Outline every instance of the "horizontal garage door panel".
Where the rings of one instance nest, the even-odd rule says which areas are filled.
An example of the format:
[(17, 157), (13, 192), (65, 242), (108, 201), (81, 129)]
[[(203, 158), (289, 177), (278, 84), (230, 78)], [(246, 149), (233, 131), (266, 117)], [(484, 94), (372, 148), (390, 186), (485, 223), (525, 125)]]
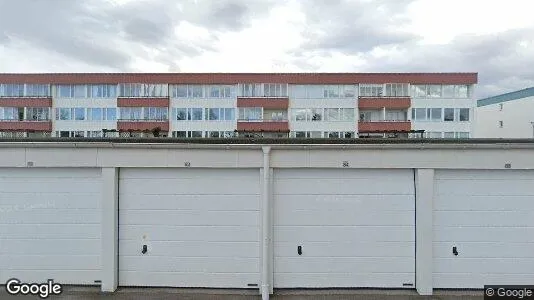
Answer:
[(16, 168), (12, 169), (0, 169), (0, 210), (2, 214), (0, 221), (0, 281), (4, 282), (13, 277), (19, 278), (25, 282), (43, 282), (51, 278), (63, 284), (92, 284), (101, 278), (101, 239), (101, 170), (96, 168)]
[[(258, 284), (259, 278), (259, 237), (260, 173), (258, 169), (183, 169), (167, 168), (133, 169), (127, 168), (120, 171), (119, 205), (120, 217), (119, 235), (120, 239), (119, 280), (121, 285), (144, 286), (208, 287), (224, 288), (237, 287), (247, 288), (250, 283)], [(141, 254), (142, 244), (147, 244), (147, 255)]]
[[(413, 284), (415, 271), (415, 236), (414, 211), (415, 207), (413, 170), (295, 169), (287, 170), (281, 169), (274, 172), (274, 196), (275, 200), (274, 223), (274, 267), (275, 287), (287, 288), (374, 287), (393, 287), (402, 288), (404, 283)], [(302, 246), (302, 255), (298, 255), (296, 246)]]
[[(434, 240), (433, 244), (434, 262), (434, 287), (439, 288), (481, 288), (489, 284), (531, 284), (534, 280), (534, 209), (534, 171), (514, 170), (436, 170), (434, 205)], [(457, 247), (458, 256), (453, 256), (452, 247)]]

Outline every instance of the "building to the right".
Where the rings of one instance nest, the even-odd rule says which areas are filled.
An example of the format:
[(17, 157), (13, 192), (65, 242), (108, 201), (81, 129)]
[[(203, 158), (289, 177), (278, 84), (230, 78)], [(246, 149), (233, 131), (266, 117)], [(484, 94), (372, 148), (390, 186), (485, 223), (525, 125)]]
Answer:
[(504, 94), (483, 99), (477, 100), (474, 136), (477, 138), (534, 138), (534, 87), (524, 89)]

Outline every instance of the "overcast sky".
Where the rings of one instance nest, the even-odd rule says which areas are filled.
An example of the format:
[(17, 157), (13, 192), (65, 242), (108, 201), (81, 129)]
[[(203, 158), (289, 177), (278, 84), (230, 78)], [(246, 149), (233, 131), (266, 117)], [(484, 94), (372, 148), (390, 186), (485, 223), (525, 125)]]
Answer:
[(457, 72), (479, 72), (479, 83), (477, 98), (534, 86), (534, 0), (244, 0), (0, 0), (0, 72)]

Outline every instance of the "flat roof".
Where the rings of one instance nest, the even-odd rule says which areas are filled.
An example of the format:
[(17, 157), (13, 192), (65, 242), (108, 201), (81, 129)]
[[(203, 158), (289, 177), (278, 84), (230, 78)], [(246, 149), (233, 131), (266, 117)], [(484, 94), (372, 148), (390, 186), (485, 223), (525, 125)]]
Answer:
[(249, 83), (277, 83), (300, 84), (358, 84), (375, 83), (379, 84), (388, 83), (435, 84), (476, 84), (478, 80), (478, 73), (462, 73), (457, 73), (0, 73), (0, 83), (55, 84), (107, 84), (130, 83), (195, 84), (226, 84)]
[(520, 90), (499, 95), (477, 100), (477, 106), (479, 107), (511, 101), (525, 98), (534, 96), (534, 87), (530, 87), (532, 88), (528, 88)]
[(21, 145), (34, 143), (49, 144), (66, 144), (70, 143), (83, 144), (99, 144), (103, 143), (122, 144), (227, 144), (225, 145), (236, 144), (244, 145), (249, 144), (289, 144), (302, 145), (325, 144), (372, 144), (376, 145), (385, 144), (474, 144), (493, 144), (497, 145), (508, 144), (530, 144), (534, 145), (534, 139), (503, 139), (493, 138), (489, 139), (485, 138), (449, 139), (438, 138), (434, 139), (430, 138), (356, 138), (352, 139), (334, 138), (167, 138), (87, 138), (83, 137), (77, 138), (64, 138), (52, 137), (50, 138), (0, 138), (0, 147), (4, 144), (12, 144), (16, 143)]

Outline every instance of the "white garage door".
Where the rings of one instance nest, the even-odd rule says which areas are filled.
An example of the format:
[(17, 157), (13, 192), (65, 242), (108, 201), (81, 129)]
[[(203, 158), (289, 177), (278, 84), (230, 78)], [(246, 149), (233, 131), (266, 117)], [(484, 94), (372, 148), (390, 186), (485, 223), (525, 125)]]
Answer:
[(412, 170), (372, 170), (298, 169), (284, 170), (275, 170), (274, 254), (275, 258), (274, 272), (274, 286), (280, 288), (375, 287), (413, 287), (415, 267), (414, 176)]
[[(152, 168), (148, 169), (120, 169), (119, 216), (120, 229), (119, 234), (119, 279), (120, 285), (127, 286), (214, 287), (219, 288), (247, 288), (259, 283), (259, 234), (260, 172), (256, 169), (195, 169)], [(143, 244), (148, 247), (143, 255)]]
[[(534, 172), (514, 170), (445, 170), (436, 172), (436, 186), (434, 200), (434, 288), (482, 288), (486, 284), (532, 284), (534, 280)], [(455, 246), (457, 255), (452, 252)]]
[(4, 283), (10, 278), (17, 278), (25, 282), (45, 282), (48, 278), (66, 284), (91, 284), (100, 279), (101, 263), (100, 259), (101, 245), (101, 169), (14, 168), (10, 169), (0, 169), (0, 282)]

